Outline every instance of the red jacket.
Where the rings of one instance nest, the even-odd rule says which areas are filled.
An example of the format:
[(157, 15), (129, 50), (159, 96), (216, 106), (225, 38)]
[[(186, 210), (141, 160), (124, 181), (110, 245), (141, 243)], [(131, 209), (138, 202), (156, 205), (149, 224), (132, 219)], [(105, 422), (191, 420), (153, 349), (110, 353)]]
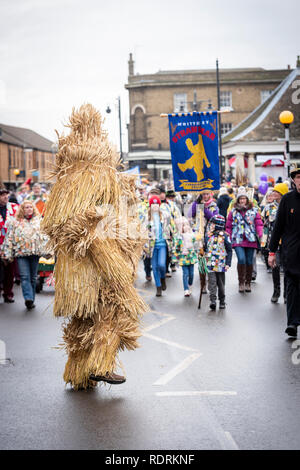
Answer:
[(7, 209), (6, 218), (5, 222), (0, 214), (0, 245), (2, 245), (7, 231), (7, 226), (11, 219), (15, 217), (18, 208), (18, 204), (7, 202)]

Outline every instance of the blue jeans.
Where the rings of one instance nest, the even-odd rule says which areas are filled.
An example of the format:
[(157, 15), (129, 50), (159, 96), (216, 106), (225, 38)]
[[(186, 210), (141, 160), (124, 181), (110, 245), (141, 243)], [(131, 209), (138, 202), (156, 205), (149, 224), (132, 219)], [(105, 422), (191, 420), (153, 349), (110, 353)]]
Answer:
[(152, 269), (155, 281), (156, 287), (161, 287), (161, 278), (165, 278), (166, 268), (167, 245), (163, 246), (155, 246), (153, 251), (152, 258), (151, 263), (152, 261)]
[(190, 285), (191, 287), (193, 283), (194, 273), (194, 265), (192, 264), (190, 265), (184, 265), (182, 266), (183, 280), (184, 290), (188, 290), (189, 288)]
[(35, 297), (35, 293), (37, 274), (39, 260), (39, 256), (31, 255), (32, 256), (20, 257), (17, 258), (20, 275), (23, 296), (25, 300), (30, 300), (34, 301)]
[(245, 265), (251, 265), (253, 264), (253, 260), (254, 252), (255, 248), (236, 247), (234, 248), (238, 259), (238, 264)]

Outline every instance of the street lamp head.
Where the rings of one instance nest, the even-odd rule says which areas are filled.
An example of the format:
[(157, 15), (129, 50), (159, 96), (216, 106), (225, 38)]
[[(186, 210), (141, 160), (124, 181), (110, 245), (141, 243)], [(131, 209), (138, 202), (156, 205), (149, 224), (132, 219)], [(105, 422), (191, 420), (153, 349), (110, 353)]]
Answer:
[(290, 111), (282, 111), (279, 117), (280, 121), (283, 125), (288, 125), (292, 124), (294, 120), (294, 116), (292, 112)]

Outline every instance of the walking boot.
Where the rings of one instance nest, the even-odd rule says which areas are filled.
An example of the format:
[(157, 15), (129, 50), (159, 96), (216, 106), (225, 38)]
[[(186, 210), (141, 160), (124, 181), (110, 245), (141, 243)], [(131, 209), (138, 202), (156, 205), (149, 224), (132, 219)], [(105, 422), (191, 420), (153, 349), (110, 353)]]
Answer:
[(247, 292), (251, 292), (251, 284), (253, 268), (253, 265), (246, 265), (246, 272), (245, 287), (245, 291)]
[(277, 303), (279, 299), (280, 295), (280, 287), (275, 287), (274, 290), (273, 294), (271, 298), (271, 302), (273, 303)]
[(120, 376), (112, 372), (110, 373), (107, 372), (105, 375), (101, 376), (96, 375), (92, 374), (90, 375), (89, 380), (93, 381), (98, 382), (102, 381), (111, 384), (121, 384), (125, 382), (126, 380), (127, 379), (123, 376)]
[(285, 333), (292, 337), (297, 337), (297, 326), (295, 325), (288, 325), (288, 326), (285, 331)]
[(162, 295), (162, 287), (157, 287), (156, 297), (161, 297)]
[(165, 291), (167, 289), (166, 282), (165, 278), (161, 278), (161, 286), (163, 291)]
[(239, 287), (239, 291), (240, 293), (244, 293), (245, 291), (245, 280), (246, 270), (246, 266), (241, 264), (237, 264), (238, 275)]

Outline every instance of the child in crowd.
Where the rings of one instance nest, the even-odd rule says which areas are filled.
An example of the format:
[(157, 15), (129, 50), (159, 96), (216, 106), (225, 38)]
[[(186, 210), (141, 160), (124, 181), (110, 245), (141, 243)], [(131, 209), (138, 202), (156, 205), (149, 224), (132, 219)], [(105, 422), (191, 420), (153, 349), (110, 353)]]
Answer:
[(210, 226), (205, 238), (205, 253), (208, 272), (208, 287), (210, 295), (210, 310), (216, 310), (217, 290), (218, 292), (218, 296), (220, 303), (219, 308), (224, 310), (226, 306), (225, 301), (225, 273), (231, 265), (232, 253), (231, 243), (229, 237), (225, 232), (225, 218), (217, 213), (210, 221)]
[(182, 267), (183, 278), (184, 294), (185, 297), (189, 297), (191, 294), (191, 290), (193, 282), (194, 274), (194, 265), (197, 261), (197, 244), (195, 234), (192, 229), (188, 221), (185, 217), (176, 220), (176, 224), (178, 232), (177, 237), (175, 241), (174, 262), (178, 261), (180, 266)]

